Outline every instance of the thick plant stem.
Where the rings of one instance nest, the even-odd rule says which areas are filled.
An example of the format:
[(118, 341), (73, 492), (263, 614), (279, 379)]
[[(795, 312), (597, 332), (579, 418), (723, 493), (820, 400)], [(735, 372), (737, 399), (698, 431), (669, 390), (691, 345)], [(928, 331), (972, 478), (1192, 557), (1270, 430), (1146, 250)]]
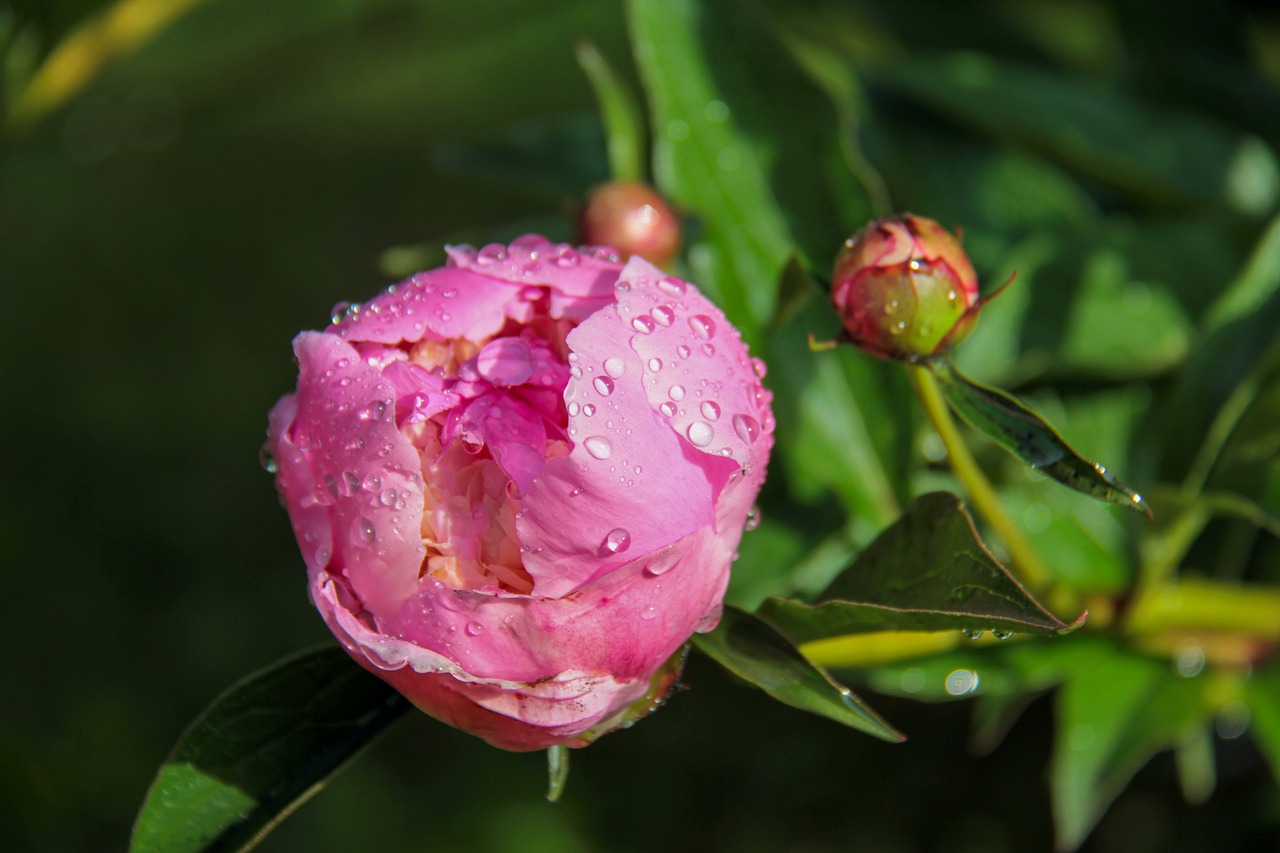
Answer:
[(940, 437), (947, 451), (951, 469), (964, 486), (977, 511), (1004, 542), (1021, 580), (1034, 592), (1043, 593), (1049, 589), (1050, 575), (1038, 554), (1005, 512), (993, 487), (982, 472), (964, 442), (933, 376), (927, 366), (912, 365), (908, 368), (914, 390), (931, 424)]

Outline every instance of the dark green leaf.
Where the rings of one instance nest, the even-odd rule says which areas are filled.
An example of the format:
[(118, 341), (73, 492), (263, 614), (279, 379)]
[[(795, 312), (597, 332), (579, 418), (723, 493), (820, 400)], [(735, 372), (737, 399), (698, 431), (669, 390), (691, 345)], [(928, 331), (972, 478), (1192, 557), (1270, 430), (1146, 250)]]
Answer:
[(732, 607), (725, 607), (720, 625), (711, 633), (694, 635), (693, 642), (696, 647), (730, 671), (787, 705), (825, 717), (890, 742), (906, 740), (850, 691), (803, 657), (791, 642), (766, 623), (747, 613)]
[(1106, 472), (1105, 468), (1080, 456), (1049, 424), (1013, 397), (999, 390), (973, 382), (962, 375), (944, 358), (928, 363), (940, 382), (951, 408), (970, 425), (1021, 459), (1029, 466), (1076, 490), (1100, 499), (1132, 507), (1150, 515), (1140, 495)]
[(1146, 658), (1114, 648), (1101, 650), (1091, 666), (1080, 667), (1058, 692), (1057, 729), (1051, 773), (1056, 832), (1060, 849), (1073, 850), (1082, 843), (1112, 800), (1123, 790), (1132, 776), (1157, 752), (1182, 745), (1195, 738), (1209, 717), (1203, 680), (1177, 676), (1167, 661)]
[(766, 600), (758, 613), (797, 643), (866, 631), (963, 629), (1042, 634), (1065, 633), (1083, 623), (1083, 617), (1069, 626), (1044, 609), (995, 559), (978, 538), (972, 520), (957, 496), (937, 491), (916, 499), (897, 522), (884, 531), (811, 605), (776, 597)]
[(1266, 758), (1271, 768), (1273, 777), (1280, 783), (1280, 665), (1274, 663), (1244, 682), (1245, 700), (1248, 706), (1249, 728), (1254, 740)]
[(130, 851), (224, 851), (249, 849), (304, 801), (317, 792), (329, 777), (411, 706), (385, 683), (358, 667), (342, 649), (327, 648), (294, 655), (248, 677), (220, 696), (192, 723), (156, 776), (134, 826)]
[(643, 121), (635, 98), (626, 85), (610, 66), (595, 45), (587, 41), (578, 42), (575, 52), (579, 63), (590, 81), (602, 114), (611, 171), (614, 180), (643, 181), (646, 177), (646, 146)]

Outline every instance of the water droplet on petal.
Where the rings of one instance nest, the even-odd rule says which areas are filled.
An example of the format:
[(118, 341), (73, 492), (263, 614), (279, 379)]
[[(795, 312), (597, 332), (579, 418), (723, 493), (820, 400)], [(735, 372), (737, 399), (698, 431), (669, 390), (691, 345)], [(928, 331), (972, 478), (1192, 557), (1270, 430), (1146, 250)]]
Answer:
[(671, 402), (664, 402), (659, 407), (662, 414), (669, 418), (674, 417), (677, 413), (678, 410), (675, 404)]
[(465, 633), (470, 636), (477, 636), (483, 632), (484, 627), (480, 622), (474, 621), (467, 622), (465, 629)]
[(611, 456), (613, 449), (611, 442), (608, 439), (601, 436), (591, 436), (584, 440), (584, 445), (589, 454), (595, 458), (601, 460), (607, 459)]
[(688, 358), (691, 354), (691, 349), (686, 345), (682, 344), (677, 347), (677, 353), (679, 357), (683, 359)]
[(701, 348), (703, 352), (706, 356), (711, 357), (715, 355), (715, 348), (713, 344), (709, 343), (704, 343)]
[(651, 315), (654, 320), (660, 325), (664, 326), (671, 326), (675, 316), (674, 312), (669, 306), (663, 305), (659, 305), (652, 310)]
[(678, 402), (684, 399), (686, 393), (685, 389), (682, 385), (676, 384), (677, 385), (672, 385), (668, 392), (669, 397), (674, 401)]
[(359, 541), (366, 545), (370, 545), (374, 543), (376, 536), (376, 529), (373, 523), (370, 519), (361, 516), (356, 523), (356, 533)]
[(744, 525), (744, 531), (750, 532), (758, 528), (761, 522), (761, 514), (758, 507), (754, 506), (748, 511)]
[(720, 416), (721, 410), (718, 404), (710, 401), (706, 401), (701, 404), (700, 409), (703, 417), (710, 421), (716, 421)]
[(578, 415), (580, 410), (580, 405), (575, 401), (568, 403), (567, 410), (569, 417), (574, 417)]
[(640, 315), (632, 320), (632, 327), (638, 332), (644, 334), (648, 334), (652, 332), (656, 326), (653, 318), (647, 315)]
[(760, 425), (758, 421), (750, 415), (742, 414), (735, 414), (732, 420), (732, 424), (735, 432), (745, 443), (754, 443), (757, 439), (760, 433)]
[(602, 396), (608, 396), (614, 391), (614, 383), (609, 377), (600, 376), (593, 379), (593, 386), (597, 392)]
[(715, 323), (713, 319), (706, 315), (694, 315), (688, 319), (689, 326), (697, 336), (704, 340), (709, 340), (714, 336), (715, 330)]
[(608, 533), (601, 544), (601, 550), (603, 553), (612, 554), (618, 553), (627, 549), (631, 542), (631, 536), (628, 530), (621, 528), (615, 528)]
[(586, 403), (582, 408), (583, 415), (587, 417), (591, 417), (595, 415), (597, 410), (596, 406), (590, 403)]
[(278, 470), (278, 466), (276, 461), (267, 444), (263, 444), (259, 452), (259, 462), (262, 468), (269, 474), (275, 474)]
[(701, 421), (696, 421), (687, 428), (687, 435), (691, 443), (698, 447), (704, 447), (711, 443), (714, 436), (714, 431), (711, 426)]
[(663, 364), (660, 358), (650, 358), (647, 364), (649, 371), (655, 373), (661, 371)]
[(612, 357), (605, 360), (603, 365), (605, 371), (610, 377), (619, 378), (625, 374), (626, 364), (623, 359), (616, 357)]
[(761, 358), (752, 358), (751, 361), (752, 366), (758, 378), (764, 379), (767, 374), (767, 365)]
[(687, 284), (682, 280), (673, 276), (666, 276), (659, 280), (657, 284), (659, 289), (668, 294), (674, 296), (683, 296), (687, 290)]

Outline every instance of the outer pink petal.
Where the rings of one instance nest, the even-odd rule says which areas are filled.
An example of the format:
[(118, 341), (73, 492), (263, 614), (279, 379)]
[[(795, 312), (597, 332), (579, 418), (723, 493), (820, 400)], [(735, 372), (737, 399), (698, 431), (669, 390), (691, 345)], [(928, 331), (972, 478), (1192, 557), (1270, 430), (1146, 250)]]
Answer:
[(612, 288), (621, 266), (613, 249), (577, 248), (563, 243), (557, 244), (540, 235), (528, 234), (514, 240), (510, 246), (491, 244), (477, 250), (467, 246), (448, 247), (450, 263), (454, 266), (523, 286), (547, 286), (563, 296), (611, 300), (613, 293)]
[(595, 313), (569, 335), (571, 375), (565, 394), (569, 415), (568, 435), (574, 446), (569, 456), (549, 461), (529, 491), (517, 529), (526, 551), (525, 566), (535, 581), (535, 595), (558, 598), (624, 564), (639, 554), (651, 553), (714, 521), (714, 500), (719, 487), (736, 466), (732, 460), (702, 453), (675, 434), (666, 418), (650, 405), (643, 383), (644, 367), (627, 342), (635, 333), (612, 305)]
[(530, 303), (519, 296), (520, 289), (505, 281), (455, 268), (444, 268), (418, 274), (357, 308), (353, 306), (341, 320), (326, 331), (351, 341), (366, 341), (390, 344), (428, 339), (442, 340), (459, 338), (480, 341), (498, 332), (509, 317), (519, 321), (527, 320), (531, 314)]
[(305, 532), (319, 530), (321, 510), (332, 536), (331, 552), (322, 560), (318, 545), (303, 543), (304, 553), (315, 547), (312, 571), (344, 575), (366, 607), (375, 613), (392, 613), (417, 589), (417, 571), (426, 553), (420, 537), (423, 486), (417, 452), (394, 426), (393, 384), (359, 358), (352, 346), (331, 335), (305, 331), (294, 340), (300, 373), (292, 423), (273, 430), (273, 450), (282, 468), (278, 483), (296, 528)]

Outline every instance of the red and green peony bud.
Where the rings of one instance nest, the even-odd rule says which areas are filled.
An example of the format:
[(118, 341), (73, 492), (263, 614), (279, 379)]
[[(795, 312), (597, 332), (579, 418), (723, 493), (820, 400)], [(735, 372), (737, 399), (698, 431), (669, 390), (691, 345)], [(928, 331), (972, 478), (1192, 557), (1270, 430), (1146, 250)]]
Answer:
[(637, 255), (659, 266), (666, 266), (675, 256), (681, 244), (681, 225), (677, 215), (654, 189), (642, 183), (630, 181), (613, 181), (594, 188), (589, 194), (579, 225), (579, 241), (588, 244), (614, 247), (625, 257)]
[(972, 265), (957, 238), (933, 220), (908, 214), (871, 222), (848, 240), (836, 260), (831, 298), (850, 340), (864, 350), (882, 358), (913, 361), (945, 352), (966, 336), (976, 322), (979, 299), (977, 279)]

